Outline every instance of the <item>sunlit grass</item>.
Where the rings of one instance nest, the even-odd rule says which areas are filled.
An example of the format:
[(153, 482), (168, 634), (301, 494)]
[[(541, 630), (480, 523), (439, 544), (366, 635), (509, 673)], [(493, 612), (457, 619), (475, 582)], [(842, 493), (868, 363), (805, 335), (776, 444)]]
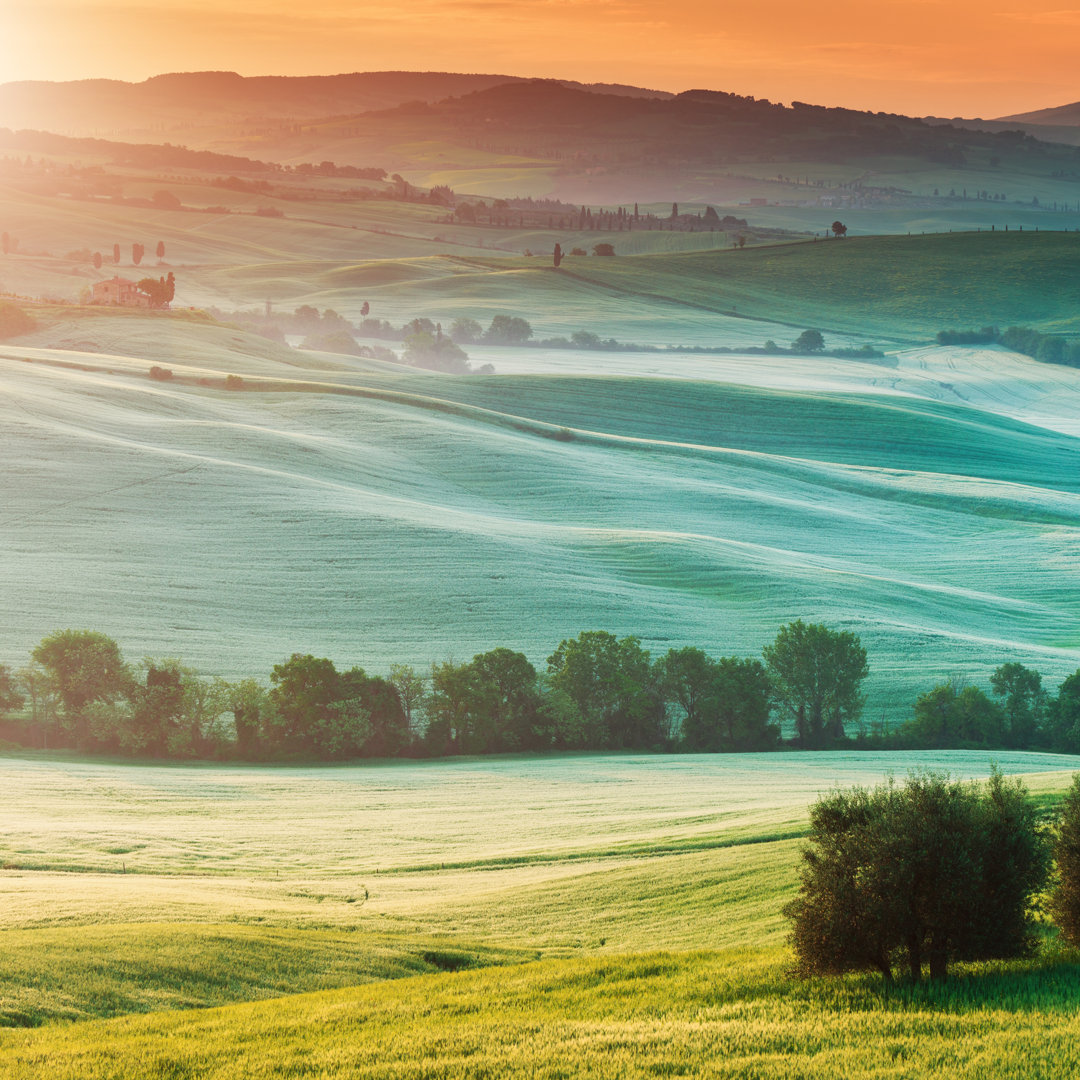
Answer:
[(0, 1038), (0, 1068), (17, 1080), (48, 1070), (50, 1076), (88, 1080), (126, 1076), (135, 1068), (170, 1077), (226, 1078), (312, 1075), (324, 1077), (629, 1076), (883, 1077), (887, 1076), (1062, 1077), (1080, 1067), (1077, 967), (1067, 963), (1018, 964), (973, 970), (945, 987), (885, 993), (875, 979), (859, 977), (805, 984), (785, 974), (786, 956), (780, 949), (560, 960), (417, 979), (189, 1014), (175, 1013), (7, 1034)]

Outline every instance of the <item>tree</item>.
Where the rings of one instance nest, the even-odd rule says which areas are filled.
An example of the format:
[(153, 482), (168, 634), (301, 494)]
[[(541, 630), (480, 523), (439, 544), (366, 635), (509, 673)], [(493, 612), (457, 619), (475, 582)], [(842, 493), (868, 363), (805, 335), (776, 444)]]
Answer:
[(868, 671), (866, 654), (857, 636), (849, 632), (834, 631), (821, 624), (806, 624), (799, 620), (781, 627), (773, 644), (764, 648), (763, 654), (777, 699), (795, 723), (798, 742), (805, 747), (820, 747), (830, 740), (844, 737), (844, 724), (858, 719), (864, 701), (858, 690)]
[(1040, 726), (1045, 710), (1045, 697), (1039, 673), (1017, 662), (1011, 662), (999, 666), (991, 677), (991, 686), (995, 695), (1001, 699), (1005, 722), (1005, 742), (1012, 748), (1021, 749), (1031, 747)]
[(503, 752), (524, 749), (538, 749), (537, 720), (540, 704), (537, 671), (523, 654), (502, 647), (474, 656), (471, 666), (474, 690), (484, 717), (483, 752)]
[(54, 632), (42, 640), (32, 651), (31, 658), (48, 672), (62, 703), (65, 721), (73, 730), (80, 744), (85, 743), (89, 735), (86, 711), (93, 702), (110, 701), (120, 695), (128, 685), (130, 677), (115, 641), (103, 633), (93, 631), (68, 629)]
[(121, 248), (119, 243), (115, 243), (113, 247), (113, 262), (118, 265), (120, 261), (121, 257)]
[(513, 316), (497, 315), (492, 320), (483, 337), (484, 343), (500, 345), (521, 345), (531, 337), (533, 332), (531, 326), (525, 319)]
[(156, 257), (160, 260), (164, 258), (166, 249), (164, 241), (158, 241), (156, 248)]
[(466, 345), (478, 343), (483, 335), (483, 328), (479, 322), (469, 317), (458, 317), (451, 324), (449, 334), (452, 341), (459, 345)]
[(390, 668), (390, 680), (394, 686), (405, 717), (407, 728), (411, 734), (415, 734), (418, 717), (426, 695), (425, 679), (409, 665), (393, 664)]
[[(641, 648), (639, 639), (633, 636), (620, 639), (605, 631), (584, 631), (575, 639), (563, 640), (548, 661), (547, 686), (562, 695), (571, 711), (561, 725), (568, 748), (654, 748), (664, 741), (664, 704), (658, 674), (653, 670), (648, 652)], [(565, 721), (572, 721), (572, 729)]]
[(362, 303), (360, 310), (360, 314), (362, 318), (368, 316), (370, 312), (370, 307), (369, 302), (366, 301)]
[(449, 661), (433, 663), (431, 669), (431, 692), (427, 702), (428, 724), (424, 740), (434, 754), (468, 753), (472, 742), (472, 723), (474, 719), (474, 702), (468, 665)]
[(614, 246), (610, 243), (604, 242), (593, 245), (593, 254), (596, 256), (615, 256), (615, 251)]
[(553, 264), (555, 268), (559, 267), (563, 258), (562, 248), (560, 244), (556, 242), (553, 252)]
[(175, 294), (175, 281), (173, 273), (170, 271), (167, 277), (156, 279), (149, 277), (141, 279), (136, 283), (138, 289), (150, 298), (150, 308), (159, 309), (167, 308)]
[(1080, 947), (1080, 773), (1074, 774), (1072, 784), (1062, 802), (1058, 829), (1053, 845), (1053, 857), (1056, 864), (1058, 880), (1051, 894), (1049, 905), (1049, 911), (1062, 937), (1073, 947)]
[(471, 370), (468, 361), (468, 357), (462, 348), (448, 337), (442, 336), (441, 330), (437, 337), (427, 332), (415, 332), (406, 337), (404, 344), (403, 360), (414, 366), (455, 374), (466, 374)]
[(822, 351), (825, 346), (823, 335), (817, 330), (809, 329), (803, 331), (792, 344), (792, 351), (796, 353), (813, 353)]
[(235, 683), (219, 682), (219, 691), (224, 708), (232, 713), (235, 741), (238, 754), (243, 758), (257, 757), (265, 747), (266, 721), (271, 707), (266, 689), (250, 677)]
[(963, 685), (956, 679), (937, 685), (919, 697), (914, 706), (914, 718), (903, 726), (902, 733), (911, 737), (917, 745), (935, 748), (960, 748), (972, 746), (1003, 746), (1003, 715), (1001, 709), (978, 688), (972, 685)]
[(835, 238), (841, 238), (845, 236), (847, 232), (847, 226), (837, 220), (832, 223), (831, 228)]
[(393, 681), (377, 676), (369, 676), (360, 668), (354, 667), (342, 675), (342, 697), (347, 701), (355, 702), (366, 717), (367, 731), (366, 736), (359, 745), (358, 752), (365, 756), (388, 757), (396, 755), (409, 744), (411, 736), (408, 719)]
[(1061, 752), (1073, 753), (1080, 749), (1080, 669), (1064, 680), (1059, 688), (1058, 695), (1048, 706), (1046, 726), (1052, 748)]
[(137, 266), (140, 264), (145, 253), (145, 249), (143, 245), (139, 243), (133, 243), (132, 248), (132, 261), (133, 265)]
[(103, 264), (103, 258), (101, 252), (94, 252), (92, 259), (92, 264), (96, 270), (100, 270)]
[(665, 700), (675, 705), (681, 715), (682, 745), (689, 750), (707, 752), (764, 749), (774, 744), (778, 733), (776, 727), (769, 724), (771, 687), (765, 667), (758, 660), (729, 657), (713, 660), (700, 649), (689, 647), (670, 651), (658, 664)]
[(8, 713), (22, 707), (24, 698), (17, 688), (17, 678), (12, 672), (8, 665), (0, 664), (0, 714)]
[(311, 752), (323, 758), (344, 758), (357, 755), (370, 734), (370, 718), (359, 697), (356, 679), (342, 676), (329, 659), (317, 658), (310, 654), (293, 654), (288, 661), (272, 668), (269, 697), (276, 709), (275, 738), (283, 748)]
[(29, 701), (32, 726), (41, 729), (43, 746), (47, 749), (51, 735), (56, 728), (59, 700), (54, 679), (48, 671), (36, 664), (31, 664), (17, 671), (17, 685)]
[(1020, 780), (1007, 781), (995, 770), (983, 790), (933, 773), (911, 775), (901, 789), (892, 782), (871, 791), (859, 788), (831, 793), (812, 806), (809, 845), (803, 850), (799, 895), (783, 909), (793, 924), (790, 939), (796, 955), (797, 969), (803, 976), (873, 969), (891, 981), (895, 966), (905, 963), (912, 981), (920, 981), (925, 963), (933, 980), (946, 977), (949, 962), (1023, 955), (1034, 943), (1030, 901), (1044, 885), (1048, 867), (1048, 848), (1038, 829), (1035, 811)]

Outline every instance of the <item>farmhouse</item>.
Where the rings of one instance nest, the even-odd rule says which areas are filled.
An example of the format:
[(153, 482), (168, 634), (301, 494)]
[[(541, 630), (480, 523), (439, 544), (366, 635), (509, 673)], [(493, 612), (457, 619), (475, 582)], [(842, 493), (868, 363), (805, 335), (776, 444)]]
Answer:
[(141, 291), (135, 283), (128, 279), (115, 276), (111, 279), (94, 283), (92, 290), (92, 296), (91, 303), (95, 305), (125, 306), (134, 307), (149, 307), (152, 299), (145, 293)]

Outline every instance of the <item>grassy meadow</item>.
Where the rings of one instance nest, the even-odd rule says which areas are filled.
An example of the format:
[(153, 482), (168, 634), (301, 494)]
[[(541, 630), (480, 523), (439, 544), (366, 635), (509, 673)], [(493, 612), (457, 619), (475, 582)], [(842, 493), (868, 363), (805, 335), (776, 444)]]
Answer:
[[(790, 977), (780, 907), (791, 894), (807, 802), (837, 784), (872, 783), (914, 767), (945, 768), (957, 777), (986, 777), (994, 754), (946, 752), (905, 754), (732, 755), (671, 758), (601, 755), (331, 767), (148, 766), (41, 757), (0, 759), (6, 824), (0, 861), (0, 1070), (6, 1076), (123, 1077), (145, 1070), (161, 1076), (385, 1076), (565, 1075), (870, 1076), (886, 1075), (1049, 1076), (1075, 1053), (1070, 1003), (1076, 994), (1076, 968), (1060, 950), (1033, 961), (968, 966), (946, 986), (885, 991), (869, 976), (802, 984)], [(1003, 752), (995, 758), (1007, 773), (1024, 773), (1035, 796), (1050, 806), (1080, 759)]]

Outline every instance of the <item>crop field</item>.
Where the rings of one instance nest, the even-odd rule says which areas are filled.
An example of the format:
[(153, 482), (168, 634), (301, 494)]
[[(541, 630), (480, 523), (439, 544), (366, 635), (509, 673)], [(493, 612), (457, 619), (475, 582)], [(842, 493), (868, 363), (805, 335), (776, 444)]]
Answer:
[[(854, 629), (870, 651), (867, 720), (902, 721), (916, 696), (942, 677), (984, 679), (997, 664), (1014, 659), (1040, 669), (1051, 687), (1080, 665), (1076, 593), (1062, 584), (1073, 565), (1080, 512), (1080, 375), (994, 350), (924, 349), (897, 354), (887, 362), (560, 352), (553, 374), (543, 351), (480, 349), (476, 356), (507, 372), (462, 379), (289, 349), (222, 327), (134, 316), (65, 321), (38, 332), (41, 344), (0, 347), (3, 418), (11, 462), (4, 473), (3, 584), (9, 607), (0, 636), (3, 662), (21, 665), (32, 645), (58, 626), (92, 627), (114, 636), (129, 656), (177, 656), (206, 674), (266, 678), (272, 665), (300, 650), (383, 673), (394, 661), (418, 665), (507, 645), (541, 666), (560, 640), (589, 628), (636, 635), (656, 654), (690, 643), (719, 655), (757, 655), (779, 626), (796, 616)], [(147, 379), (149, 363), (167, 363), (177, 375), (169, 384)], [(222, 389), (226, 372), (243, 377), (241, 392)]]
[[(693, 1073), (699, 1075), (895, 1075), (899, 1064), (922, 1076), (953, 1067), (962, 1075), (1048, 1076), (1075, 1051), (1070, 1002), (1076, 970), (1060, 952), (1036, 961), (966, 967), (950, 985), (884, 993), (870, 977), (804, 985), (790, 977), (780, 908), (792, 891), (807, 802), (835, 785), (870, 784), (923, 767), (981, 779), (995, 760), (1006, 773), (1024, 773), (1035, 797), (1049, 805), (1063, 789), (1080, 759), (1038, 754), (937, 753), (691, 756), (674, 758), (598, 755), (328, 767), (149, 766), (41, 757), (0, 759), (5, 827), (0, 854), (0, 1068), (5, 1076), (122, 1077), (141, 1069), (168, 1076), (420, 1076), (438, 1059), (446, 1077), (532, 1070), (536, 1075)], [(931, 1052), (922, 1036), (929, 1030), (949, 1035), (948, 1052)]]

